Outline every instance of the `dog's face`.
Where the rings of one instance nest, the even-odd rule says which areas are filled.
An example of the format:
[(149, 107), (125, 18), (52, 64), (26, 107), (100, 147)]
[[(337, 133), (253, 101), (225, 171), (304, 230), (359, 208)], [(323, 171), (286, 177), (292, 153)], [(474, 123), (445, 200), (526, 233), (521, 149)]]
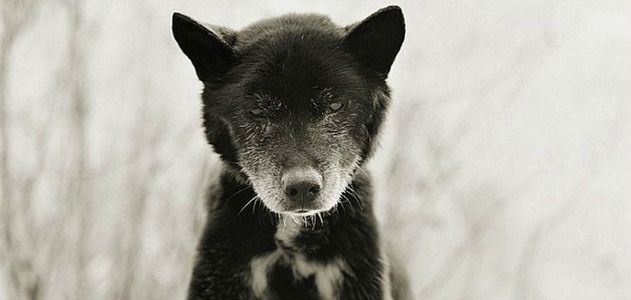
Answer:
[(173, 34), (184, 52), (192, 61), (198, 76), (204, 83), (204, 123), (208, 140), (223, 159), (239, 169), (249, 179), (261, 201), (272, 211), (285, 214), (308, 215), (329, 210), (334, 207), (349, 184), (356, 168), (370, 152), (388, 102), (388, 89), (384, 81), (403, 40), (404, 28), (401, 11), (396, 7), (389, 7), (374, 14), (358, 24), (343, 28), (337, 27), (325, 17), (310, 15), (290, 15), (257, 23), (239, 32), (220, 27), (204, 26), (182, 15), (174, 14)]

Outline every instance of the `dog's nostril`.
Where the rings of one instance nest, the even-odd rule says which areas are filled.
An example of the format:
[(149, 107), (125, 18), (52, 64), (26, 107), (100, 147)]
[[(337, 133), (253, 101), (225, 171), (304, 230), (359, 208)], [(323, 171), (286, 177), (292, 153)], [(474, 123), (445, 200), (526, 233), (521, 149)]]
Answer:
[(296, 196), (298, 194), (298, 190), (295, 188), (290, 188), (288, 191), (288, 195), (291, 196)]
[(318, 186), (314, 186), (310, 188), (309, 191), (310, 194), (315, 195), (319, 193), (320, 189), (320, 187)]

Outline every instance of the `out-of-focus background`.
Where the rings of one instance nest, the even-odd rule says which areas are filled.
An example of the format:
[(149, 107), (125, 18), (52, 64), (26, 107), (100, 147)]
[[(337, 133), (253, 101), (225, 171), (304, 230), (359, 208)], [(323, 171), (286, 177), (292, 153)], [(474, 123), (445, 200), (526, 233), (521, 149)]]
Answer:
[(388, 239), (405, 254), (416, 299), (631, 299), (631, 4), (627, 1), (588, 0), (482, 1), (301, 1), (1, 0), (0, 47), (0, 300), (39, 299), (184, 299), (197, 239), (204, 221), (203, 197), (207, 181), (216, 171), (217, 157), (206, 144), (200, 126), (200, 85), (189, 62), (176, 46), (169, 29), (172, 11), (179, 11), (197, 19), (238, 29), (258, 19), (288, 12), (317, 12), (329, 15), (340, 25), (354, 22), (393, 2), (403, 7), (407, 24), (407, 38), (389, 77), (394, 99), (378, 152), (369, 165), (377, 183), (378, 213)]

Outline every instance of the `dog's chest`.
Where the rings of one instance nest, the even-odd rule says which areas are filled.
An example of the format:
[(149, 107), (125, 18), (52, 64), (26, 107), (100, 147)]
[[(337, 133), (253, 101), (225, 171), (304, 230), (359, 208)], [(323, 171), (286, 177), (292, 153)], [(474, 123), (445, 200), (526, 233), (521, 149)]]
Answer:
[[(338, 258), (327, 262), (320, 262), (310, 260), (300, 253), (284, 247), (280, 247), (273, 251), (253, 258), (250, 262), (250, 276), (249, 280), (252, 293), (256, 299), (319, 299), (328, 300), (339, 299), (339, 292), (343, 281), (344, 261)], [(294, 228), (284, 226), (279, 229), (275, 237), (280, 244), (289, 245), (298, 233)]]

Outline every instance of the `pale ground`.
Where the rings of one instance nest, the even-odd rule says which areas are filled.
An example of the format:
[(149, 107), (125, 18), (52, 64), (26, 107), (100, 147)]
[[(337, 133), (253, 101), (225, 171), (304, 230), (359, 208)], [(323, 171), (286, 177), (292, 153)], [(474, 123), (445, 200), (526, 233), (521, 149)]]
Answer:
[[(391, 242), (405, 254), (417, 299), (631, 299), (631, 82), (631, 4), (625, 1), (436, 1), (400, 1), (406, 15), (408, 34), (390, 77), (394, 100), (380, 150), (370, 165), (377, 183), (379, 217)], [(315, 11), (330, 15), (339, 25), (358, 21), (388, 2), (293, 1), (65, 1), (1, 0), (2, 18), (0, 48), (0, 132), (2, 183), (0, 214), (0, 299), (184, 299), (195, 246), (204, 217), (202, 195), (217, 159), (205, 143), (200, 127), (200, 86), (191, 67), (170, 36), (170, 18), (174, 10), (208, 22), (238, 28), (260, 18), (291, 12)]]

